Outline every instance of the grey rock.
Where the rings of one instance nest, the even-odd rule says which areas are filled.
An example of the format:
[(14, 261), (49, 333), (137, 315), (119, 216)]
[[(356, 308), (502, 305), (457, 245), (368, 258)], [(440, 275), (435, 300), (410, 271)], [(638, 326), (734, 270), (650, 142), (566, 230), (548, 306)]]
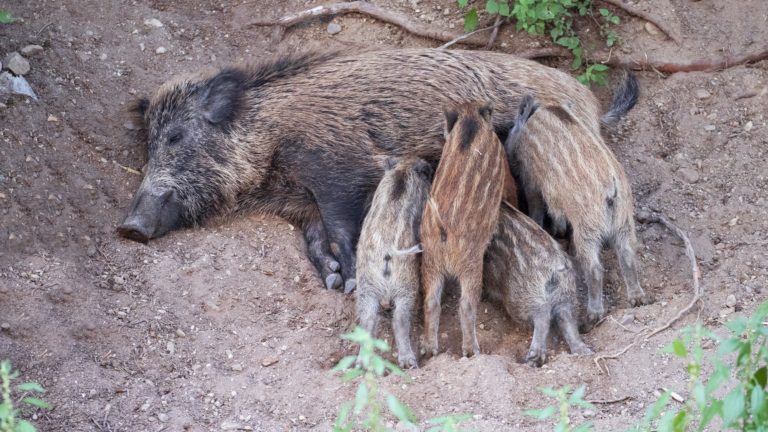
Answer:
[(16, 75), (23, 75), (27, 74), (30, 70), (30, 65), (28, 61), (22, 56), (17, 52), (12, 52), (6, 56), (3, 62), (5, 67)]
[(2, 322), (4, 323), (0, 324), (0, 330), (5, 331), (11, 330), (10, 329), (10, 324), (6, 322)]
[(716, 130), (716, 126), (711, 124), (704, 126), (705, 131), (711, 132)]
[(163, 423), (165, 423), (169, 421), (169, 417), (167, 414), (163, 413), (159, 413), (157, 416), (158, 420)]
[(35, 56), (36, 55), (42, 52), (44, 49), (42, 46), (33, 44), (31, 44), (24, 47), (20, 50), (21, 54), (27, 57)]
[(243, 370), (243, 366), (240, 364), (233, 364), (231, 368), (233, 371), (238, 372), (242, 372)]
[(338, 24), (333, 22), (328, 24), (327, 28), (327, 32), (332, 35), (338, 34), (342, 31), (342, 27)]
[(27, 96), (35, 100), (38, 99), (31, 87), (24, 77), (20, 76), (15, 76), (7, 72), (2, 72), (0, 75), (0, 94), (9, 93)]
[(725, 301), (726, 306), (730, 308), (732, 308), (736, 305), (737, 301), (735, 295), (733, 294), (729, 294), (731, 295), (728, 295)]
[(635, 316), (632, 314), (625, 314), (621, 319), (619, 322), (623, 325), (625, 326), (631, 324), (635, 321)]
[(710, 97), (712, 95), (705, 89), (701, 88), (694, 90), (694, 96), (698, 99), (706, 99)]
[(649, 22), (646, 22), (644, 26), (645, 29), (649, 34), (654, 35), (658, 35), (661, 33), (660, 32), (659, 28), (655, 25)]
[(699, 174), (695, 169), (687, 168), (682, 168), (678, 170), (678, 173), (682, 179), (690, 183), (696, 183), (700, 178)]

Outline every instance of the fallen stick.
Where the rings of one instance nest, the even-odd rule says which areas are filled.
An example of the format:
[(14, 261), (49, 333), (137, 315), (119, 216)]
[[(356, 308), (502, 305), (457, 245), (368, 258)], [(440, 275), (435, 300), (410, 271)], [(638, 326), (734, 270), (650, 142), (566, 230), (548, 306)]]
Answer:
[(693, 282), (694, 295), (690, 302), (665, 324), (651, 331), (645, 338), (646, 341), (655, 335), (669, 328), (686, 314), (693, 309), (694, 306), (702, 300), (702, 292), (700, 284), (700, 272), (692, 245), (686, 233), (669, 221), (665, 216), (657, 214), (649, 214), (641, 211), (637, 216), (638, 221), (642, 223), (657, 223), (662, 225), (677, 235), (683, 241), (685, 248), (685, 252), (689, 260), (691, 267)]
[(493, 29), (495, 28), (495, 24), (494, 26), (490, 26), (475, 30), (469, 33), (464, 34), (459, 36), (448, 42), (438, 47), (438, 49), (446, 49), (451, 46), (468, 38), (478, 33)]
[(614, 6), (626, 12), (630, 15), (640, 18), (654, 25), (678, 45), (681, 43), (678, 37), (664, 25), (655, 17), (649, 13), (645, 12), (623, 3), (621, 0), (600, 0), (603, 2)]
[(495, 21), (493, 26), (493, 30), (484, 48), (487, 50), (491, 50), (495, 41), (497, 37), (501, 26), (504, 21), (500, 15), (498, 15)]
[(593, 361), (600, 371), (605, 372), (610, 378), (611, 374), (607, 364), (601, 364), (600, 362), (603, 361), (603, 363), (608, 359), (616, 359), (625, 353), (631, 348), (637, 344), (643, 338), (639, 337), (644, 333), (640, 332), (636, 337), (634, 341), (619, 351), (614, 354), (602, 355), (594, 356)]
[[(276, 26), (273, 35), (273, 42), (279, 42), (287, 29), (319, 17), (330, 17), (343, 14), (356, 13), (367, 15), (382, 21), (399, 26), (406, 31), (415, 35), (444, 42), (449, 42), (462, 36), (430, 26), (414, 20), (403, 14), (385, 9), (365, 1), (352, 1), (321, 6), (295, 13), (286, 15), (276, 20), (258, 21), (249, 22), (246, 26)], [(461, 43), (477, 46), (484, 46), (487, 42), (465, 39), (460, 39)]]
[(624, 396), (619, 398), (607, 400), (587, 400), (587, 402), (594, 404), (610, 404), (622, 402), (626, 400), (632, 399), (632, 396)]

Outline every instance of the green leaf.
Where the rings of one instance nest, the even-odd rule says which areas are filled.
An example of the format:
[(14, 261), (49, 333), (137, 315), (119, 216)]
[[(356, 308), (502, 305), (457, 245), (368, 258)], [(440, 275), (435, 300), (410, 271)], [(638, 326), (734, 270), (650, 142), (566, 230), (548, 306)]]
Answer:
[(385, 371), (385, 366), (384, 361), (381, 357), (377, 356), (375, 356), (371, 358), (371, 369), (373, 370), (375, 374), (382, 377)]
[(703, 431), (706, 427), (716, 415), (722, 415), (722, 401), (716, 400), (712, 402), (712, 404), (701, 411), (701, 418), (699, 426), (699, 430)]
[(499, 5), (496, 0), (487, 0), (486, 5), (486, 12), (491, 15), (494, 15), (499, 13)]
[(469, 0), (457, 0), (458, 6), (461, 8), (463, 8), (467, 6)]
[(343, 382), (347, 382), (352, 380), (360, 376), (364, 373), (362, 369), (357, 368), (353, 368), (353, 369), (348, 370), (341, 378)]
[(352, 405), (352, 401), (348, 401), (343, 404), (340, 408), (339, 413), (336, 419), (334, 426), (334, 432), (346, 432), (352, 430), (352, 425), (348, 421), (349, 416)]
[(555, 407), (551, 406), (545, 407), (547, 408), (539, 409), (527, 410), (523, 412), (523, 415), (535, 418), (539, 420), (543, 420), (548, 418), (555, 414)]
[(739, 336), (743, 334), (747, 327), (747, 320), (744, 316), (740, 316), (725, 324), (726, 327), (731, 330), (733, 334)]
[(606, 17), (610, 15), (611, 15), (611, 13), (608, 9), (602, 8), (600, 8), (599, 11), (600, 15)]
[(46, 391), (40, 385), (40, 384), (32, 382), (27, 382), (29, 383), (24, 383), (17, 386), (18, 391), (33, 391), (42, 393)]
[(502, 17), (507, 17), (511, 16), (509, 5), (506, 1), (504, 1), (499, 4), (499, 15), (504, 16)]
[(762, 388), (758, 387), (754, 387), (751, 392), (751, 402), (750, 400), (751, 408), (751, 412), (755, 415), (764, 412), (764, 405), (766, 401), (765, 392)]
[(392, 414), (396, 416), (401, 421), (406, 423), (413, 424), (417, 422), (416, 418), (409, 408), (397, 399), (394, 395), (388, 393), (387, 398), (387, 404)]
[(706, 392), (704, 386), (701, 382), (696, 382), (693, 388), (692, 394), (693, 398), (696, 403), (697, 407), (701, 410), (706, 406), (707, 401), (707, 397)]
[(573, 429), (573, 432), (587, 432), (592, 431), (592, 424), (590, 423), (584, 423)]
[(672, 422), (672, 430), (676, 432), (685, 432), (687, 423), (688, 424), (689, 420), (688, 413), (684, 410), (680, 410), (674, 418)]
[(408, 378), (408, 375), (401, 369), (396, 365), (393, 363), (386, 360), (383, 360), (386, 369), (390, 371), (394, 375), (406, 378)]
[(464, 20), (464, 29), (466, 33), (474, 31), (477, 27), (478, 23), (478, 15), (477, 10), (473, 9), (466, 13)]
[(352, 412), (356, 415), (360, 414), (368, 401), (369, 390), (364, 380), (359, 385), (356, 393), (354, 407)]
[(745, 398), (740, 387), (737, 387), (728, 394), (723, 401), (723, 409), (722, 414), (724, 426), (731, 426), (733, 422), (743, 415), (745, 406)]
[(763, 366), (756, 371), (753, 376), (753, 379), (756, 384), (765, 390), (768, 379), (768, 366)]
[(339, 363), (330, 370), (333, 372), (339, 372), (348, 369), (354, 362), (356, 358), (356, 356), (354, 356), (350, 355), (343, 358), (338, 362)]
[(673, 426), (677, 413), (678, 412), (672, 411), (668, 411), (664, 415), (659, 422), (658, 427), (658, 432), (677, 432), (673, 428)]
[(0, 24), (9, 24), (15, 22), (15, 18), (8, 11), (0, 9)]
[[(604, 72), (608, 70), (610, 68), (606, 65), (602, 64), (594, 64), (590, 66), (590, 69), (594, 72)], [(685, 350), (685, 346), (683, 344), (683, 350)]]
[(536, 14), (536, 18), (543, 21), (549, 21), (554, 19), (556, 14), (552, 5), (544, 3), (539, 3), (535, 9)]
[(26, 397), (22, 399), (22, 402), (40, 408), (45, 409), (49, 409), (50, 405), (44, 401), (38, 398), (30, 397)]
[(14, 432), (36, 432), (37, 430), (31, 423), (25, 420), (19, 420), (15, 427)]
[(615, 25), (619, 25), (620, 23), (620, 19), (618, 16), (614, 15), (609, 18), (609, 20), (610, 22)]

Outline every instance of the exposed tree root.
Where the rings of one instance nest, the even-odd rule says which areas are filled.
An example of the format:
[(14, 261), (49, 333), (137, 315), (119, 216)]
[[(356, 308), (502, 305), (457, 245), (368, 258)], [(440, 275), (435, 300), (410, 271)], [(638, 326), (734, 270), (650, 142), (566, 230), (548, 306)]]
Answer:
[(654, 25), (668, 37), (680, 46), (680, 39), (675, 33), (671, 31), (654, 16), (646, 12), (637, 9), (624, 3), (620, 0), (600, 0), (603, 2), (614, 6), (625, 11), (630, 15), (640, 18)]
[(460, 39), (461, 35), (439, 29), (411, 19), (406, 15), (385, 9), (365, 1), (353, 1), (321, 6), (295, 13), (286, 15), (276, 20), (254, 21), (247, 24), (251, 26), (274, 26), (273, 37), (273, 42), (279, 42), (283, 37), (286, 30), (292, 27), (320, 17), (330, 17), (343, 14), (356, 13), (367, 15), (382, 21), (399, 26), (404, 30), (415, 35), (444, 42), (449, 42), (455, 40), (464, 44), (476, 46), (484, 46), (487, 42), (464, 38)]
[(636, 216), (641, 223), (659, 223), (677, 235), (684, 242), (686, 256), (688, 257), (691, 267), (693, 282), (694, 295), (686, 307), (678, 311), (676, 315), (665, 324), (651, 331), (645, 338), (645, 341), (657, 334), (669, 328), (676, 322), (693, 309), (702, 299), (702, 290), (700, 284), (700, 272), (692, 245), (686, 233), (672, 223), (664, 215), (654, 214), (640, 213)]
[(485, 46), (485, 50), (491, 50), (497, 37), (501, 26), (505, 20), (500, 16), (502, 15), (497, 15), (495, 22), (493, 26), (493, 30)]
[(478, 29), (466, 34), (458, 36), (437, 48), (441, 49), (445, 49), (470, 37), (476, 34), (489, 30), (494, 29), (494, 31), (499, 27), (491, 26)]

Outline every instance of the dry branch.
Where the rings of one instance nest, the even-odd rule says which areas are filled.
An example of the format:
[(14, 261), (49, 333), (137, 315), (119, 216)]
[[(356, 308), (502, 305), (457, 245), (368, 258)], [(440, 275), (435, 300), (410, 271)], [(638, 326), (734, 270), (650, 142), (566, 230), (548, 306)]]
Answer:
[(505, 20), (502, 19), (501, 15), (498, 15), (495, 21), (493, 26), (493, 30), (485, 47), (486, 50), (491, 50), (496, 39), (498, 35), (500, 28), (502, 24)]
[(686, 307), (678, 311), (676, 315), (665, 324), (651, 331), (645, 338), (645, 341), (657, 334), (669, 328), (691, 310), (696, 304), (702, 300), (702, 292), (700, 284), (700, 272), (692, 245), (686, 233), (676, 226), (662, 215), (655, 214), (639, 213), (637, 217), (641, 223), (657, 223), (662, 225), (677, 235), (683, 241), (685, 248), (685, 252), (690, 262), (692, 274), (694, 295)]
[(599, 362), (609, 359), (616, 359), (625, 353), (631, 348), (641, 341), (643, 332), (642, 332), (636, 336), (634, 341), (619, 351), (614, 354), (602, 355), (594, 356), (593, 361), (600, 371), (604, 371), (609, 377), (611, 374), (607, 364), (602, 364)]
[[(320, 17), (331, 17), (344, 14), (356, 13), (370, 16), (384, 22), (396, 25), (406, 31), (415, 35), (444, 42), (448, 42), (463, 36), (439, 29), (411, 19), (406, 15), (385, 9), (365, 1), (352, 1), (321, 6), (295, 13), (286, 15), (276, 20), (258, 21), (251, 21), (247, 26), (276, 26), (273, 35), (273, 41), (277, 42), (281, 40), (286, 30), (292, 27)], [(484, 46), (487, 42), (467, 39), (458, 39), (462, 43), (477, 46)]]
[(654, 25), (662, 31), (666, 35), (680, 46), (680, 41), (678, 36), (664, 25), (654, 16), (646, 12), (637, 9), (624, 3), (620, 0), (600, 0), (606, 3), (612, 5), (627, 12), (628, 14), (642, 19)]
[(437, 48), (439, 49), (446, 49), (451, 46), (468, 38), (478, 33), (493, 29), (495, 28), (495, 24), (494, 26), (484, 27), (462, 35), (458, 36), (450, 41)]

